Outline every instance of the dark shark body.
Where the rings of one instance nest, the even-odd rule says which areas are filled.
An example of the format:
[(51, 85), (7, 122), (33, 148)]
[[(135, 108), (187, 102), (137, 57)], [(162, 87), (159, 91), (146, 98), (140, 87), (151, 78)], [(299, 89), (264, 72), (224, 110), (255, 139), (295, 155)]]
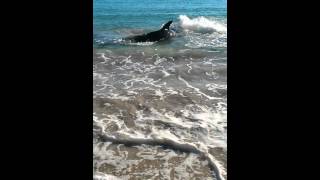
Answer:
[(163, 40), (168, 39), (173, 36), (174, 33), (169, 29), (170, 25), (171, 25), (172, 21), (170, 21), (166, 23), (160, 30), (152, 32), (146, 34), (129, 37), (125, 38), (125, 40), (130, 40), (132, 42), (154, 42)]

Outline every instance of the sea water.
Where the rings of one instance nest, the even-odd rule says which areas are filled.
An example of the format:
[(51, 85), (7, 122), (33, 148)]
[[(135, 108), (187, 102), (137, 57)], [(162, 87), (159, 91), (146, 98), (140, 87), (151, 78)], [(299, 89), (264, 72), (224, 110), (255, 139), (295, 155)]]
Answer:
[[(227, 45), (227, 0), (94, 0), (93, 39), (93, 141), (93, 163), (94, 179), (226, 179), (227, 175)], [(160, 42), (123, 43), (122, 38), (129, 36), (142, 34), (160, 29), (168, 20), (173, 20), (171, 27), (177, 34), (169, 41)]]

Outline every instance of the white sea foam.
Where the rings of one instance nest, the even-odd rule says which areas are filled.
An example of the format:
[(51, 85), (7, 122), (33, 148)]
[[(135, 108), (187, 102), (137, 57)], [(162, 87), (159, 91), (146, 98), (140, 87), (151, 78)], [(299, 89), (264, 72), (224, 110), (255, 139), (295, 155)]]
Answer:
[(190, 30), (198, 32), (216, 32), (214, 31), (221, 32), (225, 32), (227, 31), (227, 27), (223, 24), (217, 21), (213, 20), (207, 18), (202, 16), (198, 17), (192, 19), (185, 15), (180, 15), (179, 18), (182, 29), (183, 28), (186, 30)]
[(118, 178), (118, 177), (107, 174), (100, 173), (96, 173), (93, 178), (95, 180), (124, 180), (124, 178)]
[(178, 79), (184, 83), (185, 83), (185, 84), (187, 87), (192, 89), (199, 94), (203, 95), (205, 97), (210, 100), (217, 99), (221, 99), (223, 98), (217, 97), (213, 97), (206, 94), (202, 92), (201, 91), (200, 89), (195, 87), (190, 84), (184, 79), (180, 76), (178, 76)]
[[(136, 54), (115, 55), (110, 53), (100, 54), (102, 61), (97, 61), (94, 65), (94, 98), (98, 98), (96, 107), (101, 109), (93, 114), (94, 128), (94, 133), (108, 137), (107, 144), (99, 144), (94, 145), (95, 168), (99, 168), (105, 163), (116, 167), (116, 172), (120, 172), (127, 167), (142, 161), (130, 160), (130, 153), (122, 146), (116, 146), (117, 153), (109, 149), (110, 142), (121, 144), (131, 143), (141, 152), (136, 154), (141, 158), (150, 160), (155, 159), (159, 156), (159, 152), (152, 148), (162, 144), (174, 148), (168, 153), (161, 152), (164, 158), (181, 155), (175, 154), (175, 148), (185, 153), (194, 152), (205, 155), (206, 160), (202, 162), (196, 159), (199, 155), (191, 155), (180, 165), (175, 169), (180, 177), (186, 177), (185, 173), (187, 166), (193, 167), (193, 165), (208, 164), (215, 167), (215, 172), (225, 176), (225, 168), (209, 154), (209, 149), (217, 147), (226, 149), (226, 97), (219, 95), (220, 90), (227, 89), (226, 85), (214, 81), (202, 83), (196, 82), (193, 73), (203, 72), (203, 78), (208, 79), (209, 74), (214, 74), (215, 68), (211, 68), (215, 62), (210, 59), (189, 58), (182, 61), (175, 57), (170, 58), (160, 54), (145, 54), (142, 59), (137, 59)], [(98, 173), (94, 179), (104, 179), (109, 178)], [(147, 170), (140, 175), (152, 175), (155, 171)], [(160, 162), (163, 166), (167, 166), (167, 161)], [(133, 125), (128, 124), (128, 121), (133, 121)], [(143, 144), (149, 144), (148, 148), (143, 146)], [(132, 116), (128, 117), (128, 109)], [(121, 175), (117, 178), (126, 179)], [(167, 175), (171, 172), (161, 172)], [(102, 98), (102, 104), (98, 99)], [(193, 95), (184, 94), (186, 92)]]

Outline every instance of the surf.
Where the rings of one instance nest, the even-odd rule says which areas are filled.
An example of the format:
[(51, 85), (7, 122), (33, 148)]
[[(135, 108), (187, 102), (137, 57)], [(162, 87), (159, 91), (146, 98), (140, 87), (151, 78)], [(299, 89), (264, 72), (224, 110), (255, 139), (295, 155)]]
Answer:
[(223, 33), (227, 32), (227, 27), (223, 24), (220, 22), (213, 20), (207, 18), (202, 16), (196, 17), (192, 19), (185, 15), (179, 15), (179, 17), (178, 17), (180, 25), (184, 30), (198, 32), (203, 33), (207, 33), (218, 32)]

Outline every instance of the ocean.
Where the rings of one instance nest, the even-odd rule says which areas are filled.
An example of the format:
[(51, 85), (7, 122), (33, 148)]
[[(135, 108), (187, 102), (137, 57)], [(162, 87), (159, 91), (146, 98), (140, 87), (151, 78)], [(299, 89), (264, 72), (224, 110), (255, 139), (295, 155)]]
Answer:
[[(226, 0), (98, 0), (94, 0), (93, 39), (93, 163), (94, 179), (182, 179), (210, 179), (222, 180), (227, 179), (227, 4)], [(176, 36), (167, 41), (159, 42), (124, 42), (122, 38), (158, 30), (169, 20), (173, 21), (171, 28), (176, 32)]]

